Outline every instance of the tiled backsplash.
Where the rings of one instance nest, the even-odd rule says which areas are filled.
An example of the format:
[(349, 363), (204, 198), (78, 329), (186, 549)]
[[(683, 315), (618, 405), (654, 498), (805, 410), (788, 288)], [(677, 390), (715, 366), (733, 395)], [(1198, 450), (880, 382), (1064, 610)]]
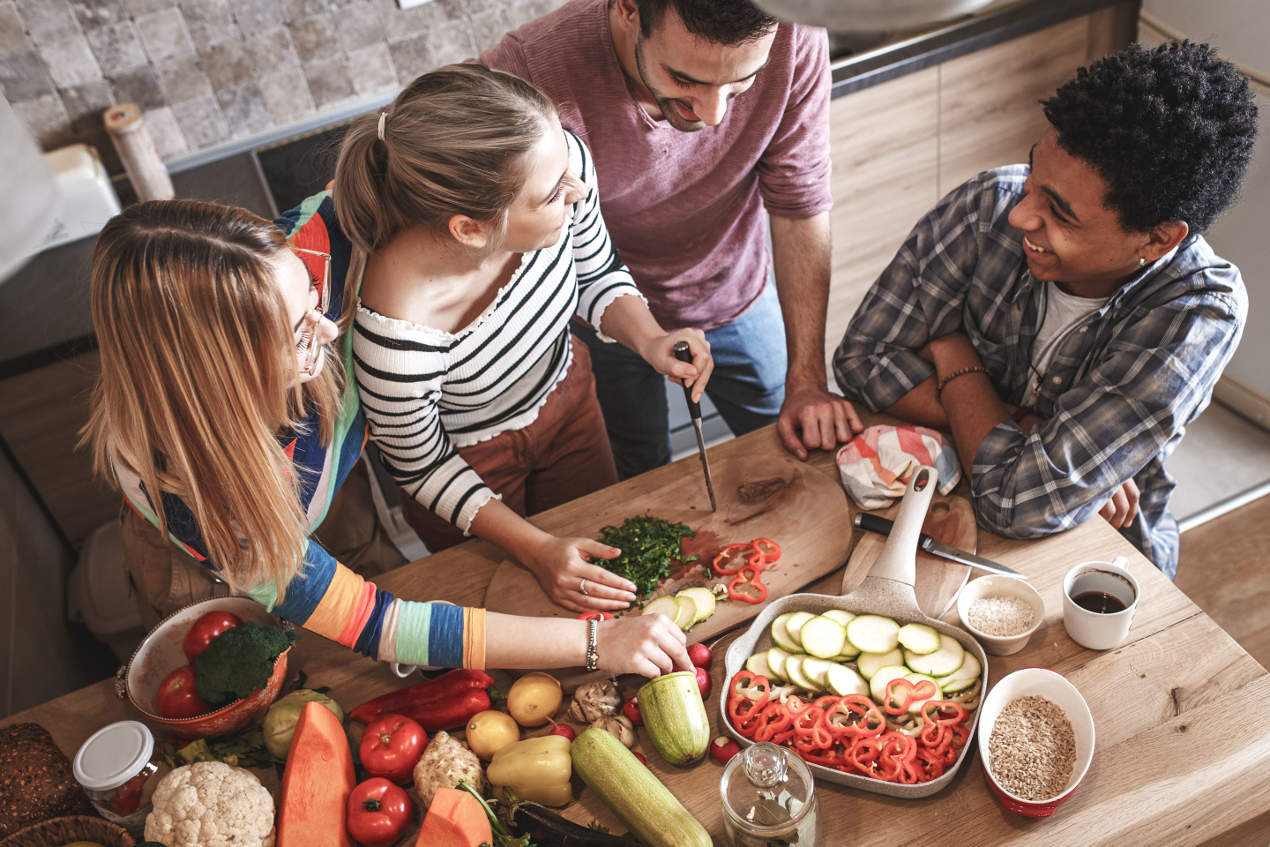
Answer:
[(473, 56), (494, 43), (506, 31), (561, 5), (565, 0), (438, 0), (403, 11), (391, 0), (0, 0), (0, 84), (6, 98), (46, 150), (81, 141), (97, 148), (111, 173), (122, 169), (100, 119), (102, 111), (114, 102), (137, 102), (162, 157), (170, 160), (386, 97), (420, 73)]

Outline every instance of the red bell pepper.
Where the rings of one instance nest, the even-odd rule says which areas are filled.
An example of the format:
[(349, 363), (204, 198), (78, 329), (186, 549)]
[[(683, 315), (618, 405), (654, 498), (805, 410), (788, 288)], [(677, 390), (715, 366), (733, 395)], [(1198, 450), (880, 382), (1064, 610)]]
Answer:
[(921, 679), (916, 684), (903, 677), (898, 677), (887, 683), (884, 696), (883, 707), (890, 715), (900, 715), (906, 712), (911, 704), (916, 701), (926, 700), (938, 694), (938, 689), (935, 683), (927, 679)]
[(765, 563), (764, 557), (752, 543), (734, 543), (726, 546), (712, 559), (712, 568), (717, 575), (724, 576), (736, 575), (745, 566), (761, 568)]
[(758, 716), (758, 723), (755, 729), (754, 741), (775, 741), (773, 736), (788, 730), (792, 734), (793, 717), (786, 705), (775, 702), (769, 702)]
[(765, 537), (760, 537), (751, 542), (756, 551), (765, 558), (766, 562), (770, 563), (779, 559), (781, 555), (781, 549), (777, 543)]
[[(754, 604), (764, 603), (769, 589), (761, 580), (761, 568), (757, 568), (752, 565), (747, 565), (742, 567), (729, 583), (727, 587), (728, 596), (732, 599)], [(744, 587), (754, 588), (755, 593), (742, 592), (737, 589)]]
[(363, 703), (350, 712), (349, 718), (364, 723), (370, 723), (386, 714), (402, 714), (416, 721), (428, 732), (462, 726), (474, 713), (490, 708), (490, 699), (486, 689), (494, 683), (493, 678), (483, 671), (472, 669), (456, 669), (444, 674), (386, 694)]

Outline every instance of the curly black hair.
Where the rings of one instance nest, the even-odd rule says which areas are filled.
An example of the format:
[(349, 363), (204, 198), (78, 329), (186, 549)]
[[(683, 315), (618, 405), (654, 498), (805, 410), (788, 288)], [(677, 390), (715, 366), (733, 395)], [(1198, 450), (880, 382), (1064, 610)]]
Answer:
[(1248, 82), (1233, 65), (1219, 58), (1209, 45), (1182, 41), (1147, 49), (1137, 44), (1079, 70), (1075, 79), (1060, 87), (1054, 96), (1041, 102), (1064, 150), (1092, 166), (1108, 184), (1106, 205), (1117, 213), (1123, 228), (1142, 233), (1165, 221), (1185, 221), (1192, 232), (1202, 232), (1237, 195), (1257, 133), (1257, 109)]
[(637, 0), (642, 35), (647, 38), (660, 22), (667, 8), (673, 8), (682, 20), (688, 32), (724, 45), (738, 45), (761, 38), (777, 24), (777, 20), (763, 12), (748, 0)]

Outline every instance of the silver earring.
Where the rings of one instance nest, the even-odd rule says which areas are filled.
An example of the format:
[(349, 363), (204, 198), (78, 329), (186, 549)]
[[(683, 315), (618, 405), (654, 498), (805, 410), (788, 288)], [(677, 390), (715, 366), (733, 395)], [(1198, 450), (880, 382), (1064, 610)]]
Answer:
[(1143, 267), (1146, 265), (1147, 261), (1144, 257), (1139, 257), (1138, 260), (1139, 267)]

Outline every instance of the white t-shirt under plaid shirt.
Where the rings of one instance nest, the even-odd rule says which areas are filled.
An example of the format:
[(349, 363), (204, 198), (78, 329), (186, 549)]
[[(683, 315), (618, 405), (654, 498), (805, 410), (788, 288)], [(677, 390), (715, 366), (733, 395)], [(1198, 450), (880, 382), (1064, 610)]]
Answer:
[(568, 324), (575, 315), (598, 330), (605, 308), (622, 295), (641, 296), (609, 237), (599, 207), (596, 173), (588, 149), (575, 135), (566, 131), (571, 171), (582, 179), (585, 195), (575, 205), (557, 244), (524, 255), (518, 268), (478, 319), (454, 333), (378, 314), (362, 306), (357, 309), (353, 349), (355, 373), (370, 430), (394, 479), (418, 502), (467, 533), (479, 508), (495, 496), (456, 449), (532, 424), (553, 388), (564, 378), (571, 361)]
[[(1088, 520), (1128, 478), (1140, 489), (1139, 517), (1121, 532), (1170, 577), (1176, 574), (1179, 530), (1167, 507), (1175, 483), (1163, 466), (1191, 421), (1208, 405), (1213, 387), (1238, 343), (1247, 314), (1247, 294), (1237, 267), (1215, 255), (1203, 237), (1192, 234), (1168, 254), (1143, 268), (1054, 348), (1032, 407), (1044, 420), (1027, 435), (1013, 420), (996, 425), (981, 442), (971, 470), (971, 489), (979, 526), (1009, 537), (1039, 537)], [(920, 220), (858, 308), (833, 358), (837, 381), (846, 394), (876, 412), (889, 407), (933, 374), (933, 367), (917, 354), (930, 340), (962, 331), (975, 347), (1001, 400), (1019, 406), (1034, 375), (1031, 358), (1046, 283), (1034, 279), (1027, 268), (1019, 231), (1008, 224), (1008, 212), (1021, 200), (1029, 166), (1015, 165), (981, 173), (951, 192)]]

